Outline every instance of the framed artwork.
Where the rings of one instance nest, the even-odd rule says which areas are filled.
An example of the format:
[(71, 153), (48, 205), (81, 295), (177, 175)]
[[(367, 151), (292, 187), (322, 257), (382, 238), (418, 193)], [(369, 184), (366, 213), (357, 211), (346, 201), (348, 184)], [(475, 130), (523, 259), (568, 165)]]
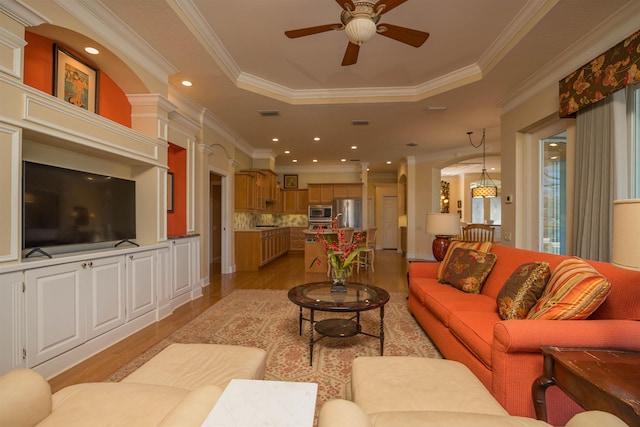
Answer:
[(174, 212), (174, 173), (172, 172), (168, 172), (167, 175), (167, 212), (172, 213)]
[(99, 72), (59, 45), (54, 45), (54, 66), (53, 95), (70, 103), (91, 112), (97, 113), (97, 105)]
[(298, 187), (298, 175), (284, 175), (284, 188), (287, 189), (297, 189)]

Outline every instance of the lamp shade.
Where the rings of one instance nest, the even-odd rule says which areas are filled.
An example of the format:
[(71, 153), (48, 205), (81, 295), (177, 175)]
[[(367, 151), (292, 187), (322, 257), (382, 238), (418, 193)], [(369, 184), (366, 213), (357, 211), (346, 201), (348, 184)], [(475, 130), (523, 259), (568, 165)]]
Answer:
[(350, 42), (359, 45), (371, 39), (376, 33), (377, 29), (375, 24), (370, 17), (356, 17), (347, 23), (345, 28), (345, 32)]
[(472, 188), (472, 198), (488, 198), (497, 197), (497, 187), (495, 186), (480, 186)]
[(438, 235), (449, 236), (456, 236), (460, 234), (460, 219), (457, 213), (426, 213), (426, 221), (425, 232), (431, 234), (438, 236)]
[(612, 263), (618, 266), (631, 269), (640, 270), (640, 199), (614, 200), (613, 213), (613, 246)]

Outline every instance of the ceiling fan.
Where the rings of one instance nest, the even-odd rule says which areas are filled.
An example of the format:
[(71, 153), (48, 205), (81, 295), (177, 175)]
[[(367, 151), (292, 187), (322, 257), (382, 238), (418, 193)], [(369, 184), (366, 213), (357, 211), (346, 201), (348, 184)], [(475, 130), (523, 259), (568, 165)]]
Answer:
[(380, 0), (376, 2), (372, 0), (334, 0), (343, 8), (340, 18), (341, 23), (329, 24), (286, 31), (285, 35), (290, 38), (297, 38), (334, 30), (344, 30), (349, 40), (342, 64), (343, 66), (352, 65), (357, 62), (360, 45), (369, 40), (377, 33), (390, 38), (415, 47), (419, 47), (429, 38), (429, 33), (390, 24), (378, 24), (383, 14), (406, 2), (408, 0)]

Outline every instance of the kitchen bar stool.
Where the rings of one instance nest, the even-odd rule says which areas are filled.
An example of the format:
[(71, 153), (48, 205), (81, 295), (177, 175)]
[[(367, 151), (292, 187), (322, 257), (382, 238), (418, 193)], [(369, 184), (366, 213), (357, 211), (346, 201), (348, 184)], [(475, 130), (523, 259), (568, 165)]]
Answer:
[(359, 259), (357, 265), (357, 271), (359, 272), (361, 266), (366, 269), (371, 265), (371, 271), (374, 272), (374, 266), (375, 248), (376, 244), (375, 243), (377, 231), (377, 228), (373, 227), (368, 229), (366, 233), (366, 239), (364, 245), (367, 248), (359, 254)]

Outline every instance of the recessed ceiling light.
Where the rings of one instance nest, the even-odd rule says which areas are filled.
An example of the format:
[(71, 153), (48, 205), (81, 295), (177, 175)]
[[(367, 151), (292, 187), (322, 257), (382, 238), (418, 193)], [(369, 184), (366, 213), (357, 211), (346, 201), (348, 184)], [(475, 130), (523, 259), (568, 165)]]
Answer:
[(293, 163), (297, 163), (299, 161), (297, 159), (293, 159), (292, 161)]
[(272, 138), (273, 143), (274, 142), (278, 142), (280, 140), (277, 138)]
[(311, 160), (315, 163), (316, 163), (319, 161), (316, 159)]
[(284, 154), (290, 154), (290, 150), (286, 150), (285, 149)]
[(393, 162), (390, 161), (387, 161), (386, 164), (389, 165)]
[(317, 142), (320, 141), (320, 137), (314, 137), (313, 140)]
[(556, 147), (559, 145), (556, 143), (550, 143), (549, 146), (552, 147)]
[(351, 146), (352, 151), (353, 150), (356, 150), (358, 147), (355, 145)]
[(559, 156), (551, 156), (550, 158), (551, 160), (555, 160), (559, 158)]
[(99, 50), (93, 47), (85, 47), (84, 51), (90, 54), (95, 55), (99, 54)]
[(182, 80), (182, 85), (187, 87), (191, 87), (192, 86), (192, 82), (188, 81), (189, 80), (184, 80), (183, 82)]
[(347, 159), (343, 158), (342, 157), (341, 162), (346, 162), (346, 160)]

